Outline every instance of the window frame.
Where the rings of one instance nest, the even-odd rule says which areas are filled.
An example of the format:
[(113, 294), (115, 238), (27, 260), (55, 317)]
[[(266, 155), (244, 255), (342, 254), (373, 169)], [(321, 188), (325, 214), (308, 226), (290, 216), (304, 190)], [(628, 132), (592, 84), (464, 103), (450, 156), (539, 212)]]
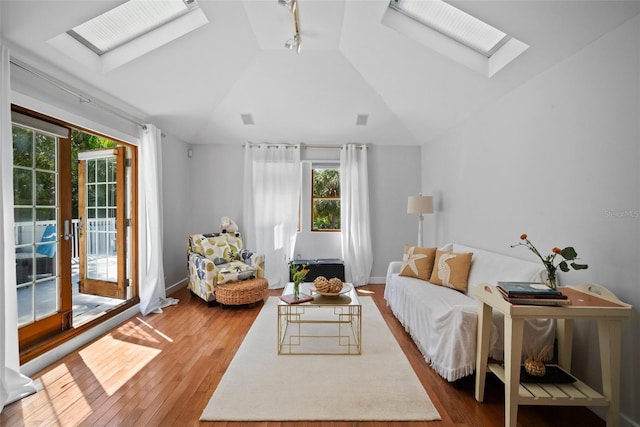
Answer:
[(341, 232), (341, 228), (331, 228), (323, 229), (315, 228), (314, 224), (315, 212), (315, 203), (317, 200), (338, 201), (339, 205), (339, 209), (341, 209), (341, 194), (340, 187), (338, 188), (340, 195), (337, 197), (316, 197), (314, 194), (314, 181), (316, 170), (322, 169), (329, 170), (335, 170), (340, 177), (340, 168), (338, 164), (325, 164), (327, 163), (320, 164), (311, 162), (310, 196), (310, 224), (309, 228), (311, 232)]

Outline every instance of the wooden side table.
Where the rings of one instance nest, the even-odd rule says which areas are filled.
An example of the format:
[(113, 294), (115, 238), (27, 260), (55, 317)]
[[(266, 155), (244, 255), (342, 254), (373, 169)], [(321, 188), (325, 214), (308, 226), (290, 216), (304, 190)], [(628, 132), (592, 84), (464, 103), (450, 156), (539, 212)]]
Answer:
[[(583, 406), (600, 406), (607, 407), (606, 422), (609, 427), (619, 426), (621, 326), (622, 320), (631, 316), (631, 306), (621, 301), (607, 289), (596, 285), (584, 285), (574, 288), (560, 288), (573, 302), (568, 306), (540, 306), (512, 304), (505, 300), (494, 285), (485, 284), (475, 288), (473, 292), (479, 303), (475, 396), (477, 401), (482, 402), (484, 398), (485, 377), (488, 369), (505, 383), (505, 427), (516, 426), (518, 404), (536, 405)], [(554, 384), (520, 383), (520, 370), (522, 354), (524, 320), (531, 318), (557, 318), (558, 361), (560, 368), (570, 374), (574, 319), (588, 319), (597, 321), (601, 363), (602, 393), (597, 392), (579, 380), (570, 384)], [(487, 364), (492, 315), (494, 309), (504, 314), (504, 367), (497, 364)]]

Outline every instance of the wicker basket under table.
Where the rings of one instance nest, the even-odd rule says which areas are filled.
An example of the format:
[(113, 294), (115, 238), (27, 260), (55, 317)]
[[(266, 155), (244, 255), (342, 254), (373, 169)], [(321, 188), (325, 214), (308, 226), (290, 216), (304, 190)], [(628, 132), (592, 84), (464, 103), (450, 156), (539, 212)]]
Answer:
[(255, 279), (250, 279), (217, 286), (215, 292), (216, 301), (221, 304), (226, 305), (241, 305), (254, 303), (266, 299), (268, 292), (268, 281), (263, 278), (253, 278)]

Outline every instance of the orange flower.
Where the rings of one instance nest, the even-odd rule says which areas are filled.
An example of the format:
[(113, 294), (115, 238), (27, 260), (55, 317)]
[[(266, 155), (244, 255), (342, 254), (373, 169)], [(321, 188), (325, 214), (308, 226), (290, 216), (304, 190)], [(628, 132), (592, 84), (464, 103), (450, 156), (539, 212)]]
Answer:
[(527, 234), (522, 234), (520, 237), (521, 240), (523, 240), (527, 239)]
[(562, 250), (560, 248), (556, 247), (555, 246), (552, 250), (552, 252), (556, 253), (557, 254), (561, 254)]

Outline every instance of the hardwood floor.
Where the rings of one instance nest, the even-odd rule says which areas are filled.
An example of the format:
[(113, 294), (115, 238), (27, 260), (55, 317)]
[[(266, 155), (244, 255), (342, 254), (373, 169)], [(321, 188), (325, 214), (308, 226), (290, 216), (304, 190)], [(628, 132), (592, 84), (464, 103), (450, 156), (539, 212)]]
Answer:
[[(163, 315), (135, 316), (92, 343), (69, 355), (32, 377), (42, 382), (43, 390), (20, 401), (7, 406), (0, 415), (1, 426), (208, 426), (246, 425), (250, 423), (201, 423), (197, 420), (262, 306), (235, 308), (209, 307), (183, 288), (173, 295), (181, 300), (179, 304), (166, 309)], [(443, 421), (386, 423), (378, 422), (306, 422), (268, 422), (251, 424), (265, 426), (388, 426), (503, 426), (503, 385), (492, 376), (488, 376), (484, 404), (474, 400), (474, 377), (467, 377), (456, 387), (445, 381), (430, 368), (405, 331), (389, 310), (383, 297), (384, 285), (369, 285), (358, 289), (361, 294), (372, 296), (441, 416)], [(518, 425), (524, 427), (561, 426), (605, 426), (604, 422), (587, 409), (579, 407), (549, 407), (525, 406), (519, 408)]]

